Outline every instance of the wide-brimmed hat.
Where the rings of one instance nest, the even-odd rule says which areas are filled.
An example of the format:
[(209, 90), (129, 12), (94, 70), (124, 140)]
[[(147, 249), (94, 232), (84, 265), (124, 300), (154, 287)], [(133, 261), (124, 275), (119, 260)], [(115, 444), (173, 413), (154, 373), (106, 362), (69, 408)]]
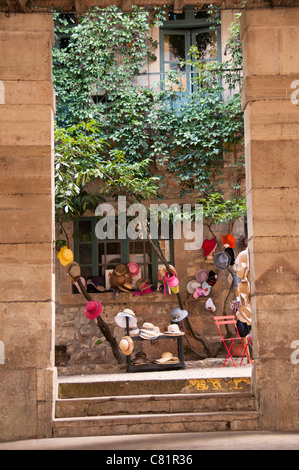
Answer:
[(65, 266), (66, 266), (73, 261), (73, 253), (67, 246), (63, 246), (60, 250), (57, 256), (57, 257), (62, 265)]
[(129, 327), (135, 327), (137, 324), (137, 319), (134, 313), (131, 309), (124, 309), (124, 310), (118, 313), (115, 317), (115, 321), (119, 327), (126, 328), (126, 318), (128, 318), (129, 322)]
[(167, 335), (180, 336), (185, 334), (184, 332), (180, 331), (179, 327), (177, 323), (173, 324), (169, 324), (167, 330), (163, 333)]
[(129, 271), (131, 275), (132, 276), (134, 277), (138, 275), (140, 271), (140, 269), (137, 263), (131, 262), (130, 264), (129, 262), (127, 266)]
[(160, 331), (157, 331), (157, 329), (152, 323), (148, 322), (144, 322), (141, 328), (140, 329), (139, 336), (144, 339), (154, 339), (161, 335)]
[(160, 358), (155, 360), (156, 363), (172, 363), (179, 362), (179, 360), (176, 356), (175, 358), (171, 352), (163, 352)]
[(96, 301), (89, 301), (86, 305), (84, 311), (86, 318), (90, 319), (94, 319), (98, 317), (101, 314), (102, 310), (102, 306), (100, 302)]
[(240, 321), (249, 325), (251, 325), (251, 311), (249, 307), (239, 306), (239, 309), (237, 313), (236, 314), (237, 319)]
[(151, 280), (146, 280), (142, 278), (141, 278), (136, 281), (136, 287), (137, 289), (142, 291), (147, 289), (151, 287), (153, 284), (149, 281)]
[(229, 267), (230, 263), (230, 257), (227, 252), (222, 251), (224, 252), (219, 252), (214, 255), (213, 258), (214, 265), (219, 269), (224, 271), (225, 270)]
[(186, 288), (188, 292), (188, 293), (193, 294), (196, 289), (200, 287), (201, 287), (201, 283), (200, 283), (195, 280), (190, 280), (192, 281), (189, 281), (186, 287)]
[(229, 247), (234, 248), (235, 248), (236, 239), (235, 238), (232, 234), (229, 234), (225, 236), (222, 236), (222, 241), (223, 245), (229, 245)]
[(188, 311), (183, 309), (181, 309), (177, 307), (178, 308), (174, 308), (171, 312), (171, 321), (177, 323), (181, 321), (188, 316)]
[(206, 257), (213, 251), (217, 244), (217, 240), (214, 238), (212, 239), (205, 239), (203, 242), (202, 246), (203, 252), (203, 256)]
[(207, 281), (209, 273), (210, 272), (204, 269), (199, 269), (195, 274), (196, 281), (201, 284), (206, 281)]
[(132, 338), (131, 338), (128, 336), (124, 336), (119, 343), (119, 347), (121, 351), (124, 355), (130, 355), (132, 352), (134, 348), (134, 344)]
[(104, 279), (103, 276), (94, 276), (87, 279), (87, 284), (88, 292), (95, 292), (93, 293), (101, 292), (105, 291), (104, 283)]
[(68, 264), (66, 270), (66, 276), (69, 276), (74, 280), (80, 277), (81, 275), (81, 269), (78, 263), (76, 262), (72, 262)]

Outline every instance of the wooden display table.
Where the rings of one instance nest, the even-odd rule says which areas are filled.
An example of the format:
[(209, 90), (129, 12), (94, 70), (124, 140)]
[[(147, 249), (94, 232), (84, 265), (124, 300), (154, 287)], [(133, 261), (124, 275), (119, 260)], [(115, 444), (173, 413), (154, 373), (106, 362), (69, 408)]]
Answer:
[[(127, 373), (134, 372), (157, 371), (168, 370), (172, 370), (185, 369), (184, 359), (183, 344), (183, 335), (173, 335), (163, 334), (154, 339), (145, 339), (139, 336), (131, 336), (131, 338), (134, 342), (141, 341), (146, 341), (152, 344), (156, 341), (164, 340), (167, 341), (175, 339), (177, 340), (177, 356), (180, 361), (173, 363), (158, 363), (140, 364), (138, 365), (132, 364), (131, 355), (126, 356), (127, 366)], [(127, 326), (126, 328), (127, 334), (129, 337), (129, 324), (127, 318)]]

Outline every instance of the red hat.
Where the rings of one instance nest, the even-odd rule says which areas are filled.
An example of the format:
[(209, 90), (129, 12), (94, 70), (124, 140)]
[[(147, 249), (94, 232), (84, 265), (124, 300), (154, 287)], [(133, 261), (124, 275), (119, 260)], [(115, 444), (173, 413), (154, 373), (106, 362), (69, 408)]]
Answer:
[(235, 248), (235, 244), (236, 240), (234, 236), (231, 234), (229, 234), (225, 236), (222, 236), (222, 241), (223, 245), (228, 245), (232, 248)]
[(205, 239), (202, 245), (202, 249), (204, 250), (203, 255), (205, 257), (209, 255), (213, 250), (216, 247), (217, 241), (214, 237), (213, 239)]
[(101, 313), (102, 309), (102, 306), (100, 302), (96, 301), (90, 301), (86, 304), (84, 312), (85, 316), (89, 319), (94, 319), (98, 317)]

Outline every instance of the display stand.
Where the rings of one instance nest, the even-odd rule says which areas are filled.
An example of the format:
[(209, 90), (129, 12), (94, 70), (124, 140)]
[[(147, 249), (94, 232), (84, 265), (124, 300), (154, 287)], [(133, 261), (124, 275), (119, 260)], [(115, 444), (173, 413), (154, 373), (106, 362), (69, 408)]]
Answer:
[[(174, 363), (162, 363), (164, 364), (153, 363), (136, 365), (131, 363), (131, 355), (126, 356), (127, 366), (127, 373), (135, 372), (156, 371), (185, 369), (184, 357), (183, 346), (183, 335), (173, 336), (175, 335), (165, 335), (161, 334), (155, 339), (144, 339), (139, 336), (131, 336), (131, 338), (134, 342), (141, 341), (146, 341), (152, 344), (156, 341), (165, 340), (167, 341), (177, 339), (177, 348), (178, 354), (177, 354), (179, 361)], [(126, 318), (126, 332), (129, 337), (129, 320), (130, 319)]]

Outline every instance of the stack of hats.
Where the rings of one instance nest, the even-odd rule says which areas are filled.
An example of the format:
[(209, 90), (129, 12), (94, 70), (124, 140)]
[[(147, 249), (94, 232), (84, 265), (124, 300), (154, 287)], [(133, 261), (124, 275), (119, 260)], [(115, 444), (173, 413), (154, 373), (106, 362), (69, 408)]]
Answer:
[(135, 358), (130, 362), (135, 365), (144, 365), (149, 363), (149, 360), (147, 358), (146, 353), (140, 351), (135, 354)]
[(235, 259), (234, 251), (236, 239), (235, 238), (232, 234), (227, 234), (229, 235), (222, 236), (222, 242), (225, 248), (225, 250), (217, 253), (213, 256), (213, 261), (215, 266), (222, 271), (225, 271), (230, 266), (234, 265)]
[(160, 358), (155, 360), (155, 363), (162, 364), (175, 363), (179, 362), (179, 360), (178, 358), (173, 356), (174, 355), (170, 352), (163, 352)]
[(129, 292), (133, 291), (132, 280), (132, 276), (128, 268), (125, 264), (117, 264), (114, 269), (110, 276), (110, 285), (112, 289), (118, 289), (125, 292)]
[(236, 315), (237, 319), (242, 322), (248, 324), (246, 325), (251, 325), (251, 316), (250, 293), (250, 279), (249, 262), (248, 247), (246, 249), (240, 252), (236, 259), (235, 263), (233, 267), (237, 279), (236, 296), (238, 307)]
[(124, 310), (118, 313), (115, 317), (115, 321), (117, 325), (123, 328), (126, 328), (127, 320), (126, 322), (127, 317), (129, 322), (129, 327), (133, 328), (137, 326), (137, 319), (134, 312), (130, 309), (124, 309)]
[(133, 296), (137, 296), (139, 295), (141, 296), (146, 293), (151, 293), (152, 291), (151, 286), (152, 288), (152, 285), (149, 280), (146, 280), (142, 278), (141, 278), (136, 281), (136, 290), (133, 294)]
[(187, 287), (187, 291), (191, 294), (196, 298), (203, 296), (207, 296), (210, 294), (212, 286), (216, 283), (217, 279), (217, 275), (213, 271), (209, 271), (204, 269), (199, 269), (195, 275), (195, 280), (188, 281)]
[(139, 331), (139, 336), (144, 339), (156, 339), (159, 335), (160, 337), (161, 333), (159, 329), (159, 327), (155, 326), (152, 323), (146, 322), (145, 321)]

